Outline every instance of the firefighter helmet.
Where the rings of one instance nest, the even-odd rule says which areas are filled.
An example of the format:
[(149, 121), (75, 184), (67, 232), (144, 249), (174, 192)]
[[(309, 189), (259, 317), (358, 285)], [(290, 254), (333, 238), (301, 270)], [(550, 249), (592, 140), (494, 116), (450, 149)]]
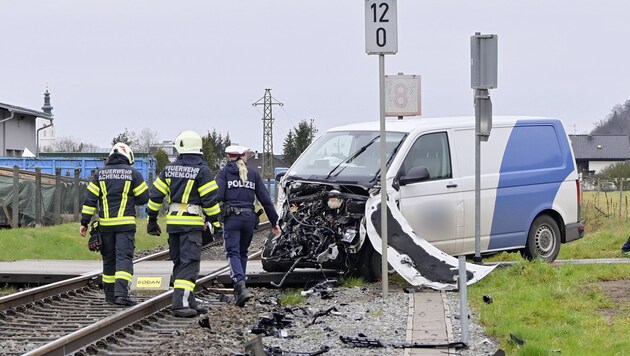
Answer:
[(134, 162), (134, 156), (133, 152), (130, 147), (126, 144), (121, 142), (117, 142), (113, 147), (110, 153), (110, 157), (114, 154), (118, 154), (124, 157), (128, 160), (129, 164), (133, 164)]
[(202, 140), (201, 136), (197, 133), (193, 131), (184, 131), (179, 134), (175, 140), (175, 147), (179, 154), (202, 154)]

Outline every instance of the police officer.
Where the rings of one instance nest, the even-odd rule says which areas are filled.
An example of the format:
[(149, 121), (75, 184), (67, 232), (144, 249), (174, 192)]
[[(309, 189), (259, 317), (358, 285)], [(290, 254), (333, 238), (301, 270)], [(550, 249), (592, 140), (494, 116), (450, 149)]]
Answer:
[(228, 163), (219, 173), (217, 177), (217, 183), (219, 187), (218, 199), (223, 202), (224, 218), (224, 244), (231, 271), (231, 278), (234, 283), (235, 303), (242, 308), (251, 297), (245, 286), (247, 259), (247, 253), (253, 237), (254, 229), (257, 223), (257, 217), (254, 211), (254, 203), (255, 197), (261, 203), (271, 223), (274, 234), (279, 235), (278, 216), (268, 192), (258, 172), (254, 170), (248, 170), (246, 162), (252, 152), (243, 146), (234, 145), (227, 147), (225, 151), (229, 159)]
[(220, 209), (217, 199), (217, 185), (211, 171), (202, 155), (202, 137), (194, 131), (184, 131), (175, 139), (175, 147), (179, 154), (177, 160), (166, 165), (150, 189), (150, 198), (147, 211), (149, 216), (147, 232), (152, 235), (159, 235), (161, 231), (157, 221), (158, 214), (167, 196), (168, 211), (166, 218), (170, 257), (173, 262), (173, 284), (172, 311), (176, 317), (191, 317), (207, 313), (207, 309), (200, 306), (195, 298), (194, 291), (200, 268), (200, 259), (202, 243), (202, 233), (212, 222), (217, 226)]
[(105, 166), (97, 170), (87, 188), (81, 218), (80, 234), (85, 237), (87, 231), (87, 227), (96, 211), (98, 202), (100, 207), (98, 212), (102, 243), (100, 249), (103, 259), (103, 270), (102, 279), (106, 302), (127, 307), (138, 303), (129, 298), (129, 287), (132, 281), (136, 226), (135, 221), (135, 206), (147, 204), (149, 198), (148, 187), (140, 172), (131, 166), (134, 162), (134, 154), (129, 146), (119, 142), (114, 145)]

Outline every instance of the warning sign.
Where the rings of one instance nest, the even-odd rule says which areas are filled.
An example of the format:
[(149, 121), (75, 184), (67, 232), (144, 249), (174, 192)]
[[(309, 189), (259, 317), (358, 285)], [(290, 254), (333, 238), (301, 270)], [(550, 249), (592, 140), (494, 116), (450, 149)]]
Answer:
[(412, 75), (395, 75), (391, 76), (387, 75), (385, 78), (385, 116), (417, 116), (421, 114), (420, 97), (420, 76)]

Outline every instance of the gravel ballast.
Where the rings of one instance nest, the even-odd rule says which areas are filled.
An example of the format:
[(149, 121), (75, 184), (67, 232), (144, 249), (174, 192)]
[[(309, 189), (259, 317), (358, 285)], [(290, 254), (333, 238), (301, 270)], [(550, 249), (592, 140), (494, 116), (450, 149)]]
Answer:
[[(262, 335), (262, 344), (269, 355), (272, 351), (279, 355), (298, 353), (308, 354), (326, 350), (323, 355), (405, 355), (405, 349), (391, 347), (365, 348), (343, 343), (339, 337), (365, 337), (378, 340), (387, 345), (410, 342), (407, 338), (407, 325), (409, 317), (410, 288), (390, 285), (388, 299), (383, 301), (381, 284), (375, 283), (357, 287), (335, 287), (323, 286), (310, 289), (313, 293), (306, 296), (303, 302), (293, 306), (279, 305), (279, 297), (288, 291), (262, 288), (250, 289), (255, 297), (242, 309), (231, 302), (219, 307), (214, 306), (207, 315), (191, 320), (190, 326), (179, 331), (164, 340), (151, 354), (180, 355), (184, 354), (205, 355), (226, 355), (245, 354), (247, 343), (254, 344), (257, 336), (252, 330)], [(469, 319), (469, 349), (458, 350), (455, 354), (468, 356), (477, 355), (493, 355), (498, 349), (498, 344), (484, 333), (483, 328), (477, 324), (473, 313)], [(453, 342), (461, 341), (459, 314), (459, 295), (454, 292), (446, 292), (443, 299), (450, 318)], [(447, 349), (441, 349), (447, 354)], [(207, 323), (208, 327), (201, 326)]]

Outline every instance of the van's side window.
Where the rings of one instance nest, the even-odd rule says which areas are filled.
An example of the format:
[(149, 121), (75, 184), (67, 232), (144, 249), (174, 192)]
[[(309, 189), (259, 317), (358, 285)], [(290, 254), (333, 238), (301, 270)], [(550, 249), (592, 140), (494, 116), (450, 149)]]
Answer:
[(447, 134), (444, 132), (438, 132), (424, 135), (418, 138), (414, 143), (404, 160), (401, 169), (405, 174), (411, 168), (415, 166), (422, 166), (426, 167), (430, 174), (430, 180), (435, 180), (439, 179), (452, 178), (451, 160)]

